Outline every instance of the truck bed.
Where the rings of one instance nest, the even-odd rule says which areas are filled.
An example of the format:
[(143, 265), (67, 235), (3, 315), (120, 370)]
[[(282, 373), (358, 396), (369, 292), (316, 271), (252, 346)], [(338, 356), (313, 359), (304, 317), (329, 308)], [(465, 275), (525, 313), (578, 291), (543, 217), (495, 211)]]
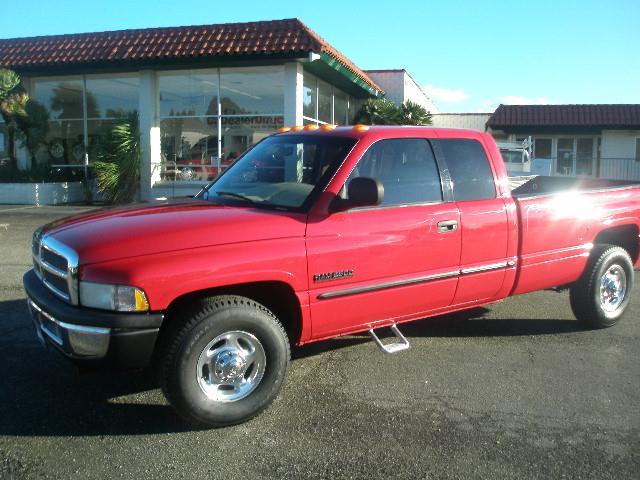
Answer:
[(598, 179), (567, 177), (538, 176), (532, 177), (516, 177), (510, 178), (511, 192), (513, 196), (518, 198), (561, 193), (581, 191), (585, 192), (590, 191), (597, 191), (627, 187), (640, 186), (640, 181)]
[(593, 244), (598, 242), (597, 237), (600, 231), (624, 228), (624, 233), (630, 235), (630, 245), (637, 244), (640, 209), (640, 182), (597, 179), (537, 176), (529, 179), (511, 191), (516, 204), (520, 229), (518, 254), (520, 263), (520, 270), (513, 293), (522, 293), (571, 283), (577, 280), (584, 268)]

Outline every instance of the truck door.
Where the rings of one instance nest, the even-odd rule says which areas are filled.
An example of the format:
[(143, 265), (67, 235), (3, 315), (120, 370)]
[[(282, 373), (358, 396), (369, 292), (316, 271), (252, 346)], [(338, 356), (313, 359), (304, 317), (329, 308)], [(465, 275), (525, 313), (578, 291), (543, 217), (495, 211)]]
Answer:
[(378, 207), (358, 208), (330, 214), (318, 221), (310, 221), (307, 230), (308, 269), (313, 338), (322, 338), (381, 321), (402, 321), (450, 305), (454, 298), (458, 277), (461, 240), (458, 224), (460, 219), (456, 203), (443, 201), (443, 189), (438, 166), (429, 141), (421, 138), (383, 139), (371, 145), (361, 158), (345, 184), (355, 177), (369, 177), (378, 179), (384, 186), (384, 200)]
[(507, 256), (509, 236), (507, 212), (507, 202), (497, 195), (494, 175), (483, 147), (479, 141), (472, 139), (454, 138), (456, 139), (440, 139), (435, 143), (436, 153), (443, 157), (450, 176), (453, 195), (460, 213), (461, 252), (460, 261), (461, 273), (453, 304), (456, 305), (494, 298), (498, 295), (504, 282), (506, 269), (512, 266)]

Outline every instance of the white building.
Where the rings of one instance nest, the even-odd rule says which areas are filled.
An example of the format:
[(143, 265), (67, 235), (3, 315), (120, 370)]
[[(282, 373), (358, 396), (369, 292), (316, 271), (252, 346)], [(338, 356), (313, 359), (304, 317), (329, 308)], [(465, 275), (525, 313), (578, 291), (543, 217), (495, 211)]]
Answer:
[(430, 98), (405, 69), (393, 69), (391, 70), (366, 70), (365, 72), (385, 93), (385, 98), (390, 100), (398, 105), (410, 101), (423, 107), (428, 111), (432, 113), (437, 113), (437, 109)]
[(533, 142), (533, 161), (543, 161), (547, 163), (550, 174), (560, 176), (579, 176), (626, 180), (640, 180), (640, 104), (584, 104), (580, 105), (500, 105), (485, 124), (496, 140), (520, 141), (531, 136)]
[(486, 132), (486, 123), (493, 113), (440, 113), (432, 115), (432, 122), (433, 126), (440, 127), (455, 128), (468, 129), (482, 132)]

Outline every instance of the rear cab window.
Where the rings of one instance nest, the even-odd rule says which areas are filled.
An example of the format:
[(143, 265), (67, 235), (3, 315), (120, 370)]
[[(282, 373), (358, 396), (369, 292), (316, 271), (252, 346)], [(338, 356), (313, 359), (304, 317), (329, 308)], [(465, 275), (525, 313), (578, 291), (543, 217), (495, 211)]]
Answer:
[(492, 199), (496, 197), (495, 179), (483, 146), (477, 140), (469, 139), (438, 139), (438, 144), (448, 168), (453, 190), (454, 201), (466, 201)]

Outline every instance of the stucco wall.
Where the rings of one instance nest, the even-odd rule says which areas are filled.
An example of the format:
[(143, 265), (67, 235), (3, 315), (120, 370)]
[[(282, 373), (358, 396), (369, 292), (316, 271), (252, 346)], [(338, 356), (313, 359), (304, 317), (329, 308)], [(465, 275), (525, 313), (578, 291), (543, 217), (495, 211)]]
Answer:
[(469, 129), (481, 132), (485, 132), (485, 125), (492, 113), (471, 113), (451, 114), (443, 113), (441, 114), (433, 114), (432, 119), (433, 125), (438, 127), (457, 128)]
[(626, 158), (630, 159), (635, 158), (636, 138), (640, 137), (640, 130), (603, 130), (602, 135), (602, 139), (601, 154), (603, 158)]
[(640, 137), (640, 130), (605, 130), (602, 132), (601, 155), (601, 164), (600, 173), (602, 177), (607, 178), (635, 180), (640, 180), (640, 162), (635, 160), (636, 150), (636, 138)]
[(384, 97), (399, 105), (409, 100), (422, 106), (430, 112), (437, 112), (437, 108), (433, 104), (431, 100), (407, 72), (403, 70), (388, 70), (384, 71), (367, 71), (368, 76), (386, 92)]
[(86, 200), (84, 190), (81, 182), (62, 182), (58, 183), (0, 183), (0, 204), (52, 205), (80, 202)]

